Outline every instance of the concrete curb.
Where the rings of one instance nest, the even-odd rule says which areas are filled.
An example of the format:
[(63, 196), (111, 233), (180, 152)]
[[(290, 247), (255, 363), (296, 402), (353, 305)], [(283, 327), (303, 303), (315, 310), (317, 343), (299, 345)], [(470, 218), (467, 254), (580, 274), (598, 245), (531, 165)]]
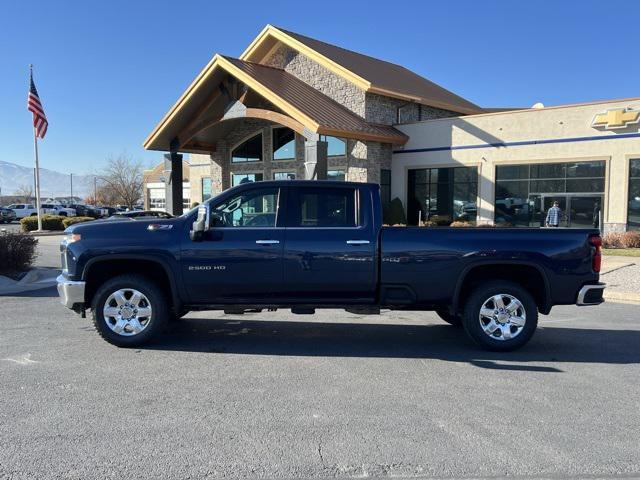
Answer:
[(47, 231), (37, 232), (33, 231), (31, 232), (27, 232), (28, 235), (35, 236), (59, 236), (64, 235), (64, 231)]
[(0, 276), (0, 296), (4, 296), (48, 288), (56, 285), (56, 278), (60, 273), (60, 269), (44, 268), (33, 268), (21, 279), (17, 281), (4, 276)]
[(628, 292), (608, 291), (606, 288), (604, 292), (604, 297), (606, 301), (611, 302), (617, 303), (640, 304), (640, 294), (636, 293)]

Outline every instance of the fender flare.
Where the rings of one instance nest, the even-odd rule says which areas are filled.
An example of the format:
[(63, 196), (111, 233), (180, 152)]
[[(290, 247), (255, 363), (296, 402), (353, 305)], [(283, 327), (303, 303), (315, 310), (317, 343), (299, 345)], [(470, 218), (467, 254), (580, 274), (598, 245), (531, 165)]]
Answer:
[(171, 292), (172, 302), (176, 309), (181, 308), (183, 304), (178, 291), (178, 284), (171, 268), (167, 263), (165, 259), (158, 258), (157, 256), (141, 254), (128, 254), (124, 253), (120, 254), (107, 254), (88, 259), (83, 268), (81, 280), (86, 281), (88, 275), (91, 268), (97, 264), (113, 260), (143, 260), (160, 265), (164, 270), (169, 282)]
[(544, 284), (545, 300), (544, 304), (539, 306), (542, 313), (545, 314), (549, 312), (551, 307), (551, 292), (548, 278), (542, 267), (532, 262), (517, 260), (498, 260), (486, 260), (484, 261), (476, 262), (465, 267), (460, 274), (455, 288), (452, 300), (452, 311), (457, 313), (459, 309), (460, 295), (464, 282), (470, 272), (474, 269), (479, 267), (494, 266), (509, 265), (533, 267), (542, 277)]

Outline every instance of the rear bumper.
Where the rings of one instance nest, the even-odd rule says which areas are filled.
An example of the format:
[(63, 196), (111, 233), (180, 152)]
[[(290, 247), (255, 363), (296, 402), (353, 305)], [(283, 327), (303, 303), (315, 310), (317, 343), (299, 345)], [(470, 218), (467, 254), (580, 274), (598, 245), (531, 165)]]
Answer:
[(596, 284), (584, 285), (579, 291), (576, 302), (576, 305), (581, 306), (597, 305), (604, 302), (603, 294), (606, 284), (600, 282)]
[(61, 304), (71, 309), (75, 307), (81, 306), (84, 304), (85, 282), (68, 280), (64, 275), (59, 275), (57, 278), (57, 288)]

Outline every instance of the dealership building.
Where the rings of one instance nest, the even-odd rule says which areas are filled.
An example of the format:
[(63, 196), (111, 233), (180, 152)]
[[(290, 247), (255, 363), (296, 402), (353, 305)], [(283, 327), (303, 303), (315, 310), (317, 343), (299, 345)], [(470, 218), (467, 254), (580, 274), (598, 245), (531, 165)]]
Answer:
[[(240, 182), (298, 178), (379, 182), (385, 205), (397, 196), (404, 206), (408, 225), (430, 220), (443, 225), (455, 220), (522, 226), (542, 226), (546, 210), (557, 200), (563, 210), (563, 227), (588, 227), (602, 225), (607, 232), (640, 228), (640, 98), (548, 107), (538, 104), (525, 109), (481, 107), (400, 66), (268, 25), (237, 59), (216, 54), (146, 139), (144, 148), (167, 152), (166, 171), (173, 169), (176, 182), (166, 182), (168, 207), (177, 212), (182, 201), (182, 186), (188, 184), (190, 201), (198, 203)], [(181, 177), (182, 153), (189, 153), (193, 165), (187, 182)]]

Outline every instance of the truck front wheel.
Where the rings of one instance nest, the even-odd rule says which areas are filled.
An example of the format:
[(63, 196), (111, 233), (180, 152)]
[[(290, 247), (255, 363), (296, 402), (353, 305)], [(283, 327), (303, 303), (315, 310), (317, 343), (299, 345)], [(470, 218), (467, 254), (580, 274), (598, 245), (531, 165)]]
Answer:
[(154, 283), (145, 277), (136, 275), (122, 275), (108, 280), (98, 289), (93, 298), (92, 309), (94, 326), (100, 335), (109, 343), (122, 347), (132, 347), (139, 346), (148, 342), (165, 328), (170, 311), (161, 289)]
[(473, 290), (465, 304), (462, 321), (466, 332), (476, 343), (486, 349), (496, 351), (509, 351), (519, 348), (529, 341), (537, 328), (538, 312), (535, 300), (526, 290), (516, 283), (505, 281), (491, 281)]

